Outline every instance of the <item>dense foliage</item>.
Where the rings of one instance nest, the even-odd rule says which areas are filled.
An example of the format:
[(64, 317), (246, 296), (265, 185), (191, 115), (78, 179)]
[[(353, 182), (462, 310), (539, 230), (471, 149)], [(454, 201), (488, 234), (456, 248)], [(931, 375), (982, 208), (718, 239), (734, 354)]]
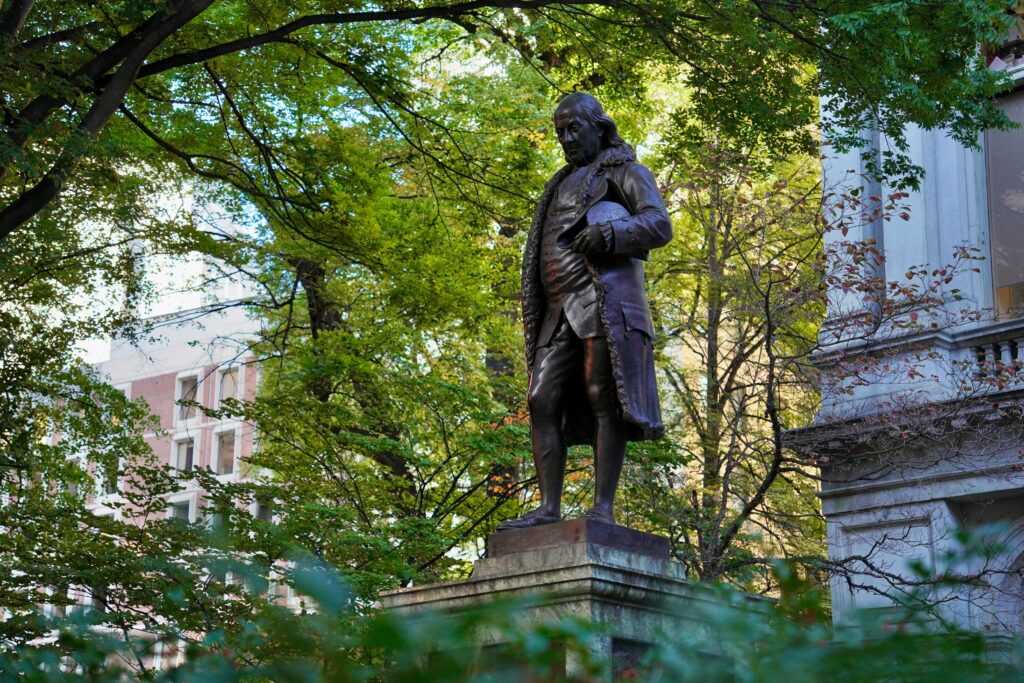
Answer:
[(768, 568), (771, 557), (820, 557), (824, 531), (822, 521), (809, 512), (815, 511), (813, 469), (787, 454), (782, 444), (782, 429), (807, 422), (816, 401), (813, 372), (807, 361), (823, 316), (822, 290), (815, 266), (821, 258), (824, 233), (819, 210), (822, 194), (816, 165), (804, 159), (762, 167), (766, 160), (752, 153), (721, 146), (722, 140), (690, 149), (666, 145), (658, 159), (670, 206), (675, 209), (676, 240), (652, 258), (649, 274), (652, 304), (663, 339), (660, 369), (676, 453), (674, 458), (640, 458), (629, 488), (631, 510), (674, 541), (675, 554), (701, 580), (732, 580), (759, 591), (772, 584)]
[[(301, 563), (296, 582), (321, 608), (315, 613), (300, 613), (270, 605), (243, 619), (246, 627), (240, 634), (209, 633), (201, 644), (191, 647), (176, 668), (152, 672), (151, 681), (278, 681), (282, 683), (318, 681), (445, 682), (522, 680), (527, 671), (533, 680), (570, 681), (616, 680), (715, 682), (725, 680), (756, 683), (831, 680), (871, 683), (882, 680), (932, 681), (938, 678), (974, 683), (1014, 680), (1021, 675), (1024, 651), (1019, 641), (1007, 641), (994, 650), (982, 635), (957, 632), (932, 633), (912, 610), (888, 615), (900, 624), (864, 622), (833, 640), (818, 594), (809, 590), (786, 565), (778, 565), (778, 578), (784, 598), (769, 612), (742, 609), (743, 599), (726, 591), (711, 592), (715, 606), (686, 616), (701, 620), (701, 627), (682, 632), (660, 634), (657, 644), (637, 663), (624, 669), (592, 650), (601, 630), (571, 617), (544, 624), (524, 624), (515, 618), (530, 603), (498, 602), (478, 610), (451, 615), (424, 613), (412, 617), (383, 612), (363, 617), (353, 615), (345, 588), (337, 575), (314, 564)], [(135, 650), (93, 628), (88, 612), (55, 623), (56, 641), (0, 654), (0, 680), (95, 683), (120, 680), (131, 670), (130, 661), (158, 646), (152, 641), (137, 642)], [(479, 640), (500, 637), (500, 650), (479, 647)]]
[[(359, 611), (384, 587), (460, 575), (484, 533), (531, 499), (516, 273), (533, 200), (560, 159), (547, 121), (558, 94), (581, 87), (599, 95), (664, 185), (680, 237), (650, 264), (672, 439), (635, 449), (622, 501), (629, 524), (669, 534), (693, 576), (766, 591), (778, 585), (764, 569), (772, 557), (817, 555), (821, 531), (808, 490), (780, 448), (779, 431), (808, 417), (812, 396), (802, 364), (821, 306), (807, 259), (816, 249), (816, 185), (806, 170), (821, 133), (842, 147), (878, 130), (892, 142), (883, 170), (912, 182), (913, 170), (900, 155), (904, 123), (946, 127), (964, 143), (1000, 120), (988, 97), (999, 87), (976, 48), (1003, 35), (1006, 8), (1000, 2), (718, 2), (667, 0), (649, 3), (507, 0), (455, 3), (208, 0), (88, 2), (0, 1), (0, 399), (0, 650), (8, 652), (49, 632), (35, 606), (70, 601), (69, 588), (103, 609), (87, 617), (133, 643), (137, 632), (196, 643), (248, 634), (244, 613), (284, 615), (260, 594), (270, 580), (295, 584), (293, 558), (308, 553), (344, 572)], [(152, 517), (177, 484), (137, 438), (148, 427), (145, 405), (128, 402), (80, 366), (77, 344), (92, 336), (140, 334), (135, 305), (148, 297), (142, 257), (199, 252), (248, 277), (256, 294), (246, 303), (265, 321), (267, 333), (252, 345), (264, 377), (257, 401), (225, 407), (259, 428), (258, 480), (228, 486), (197, 472), (223, 525), (213, 537), (192, 526)], [(119, 521), (93, 515), (86, 504), (117, 469), (126, 495)], [(241, 230), (227, 232), (169, 206), (177, 195), (222, 206)], [(589, 486), (587, 452), (573, 452), (568, 512), (584, 506)], [(241, 507), (254, 499), (274, 506), (277, 523), (252, 520)], [(94, 653), (72, 637), (54, 645), (61, 652)]]

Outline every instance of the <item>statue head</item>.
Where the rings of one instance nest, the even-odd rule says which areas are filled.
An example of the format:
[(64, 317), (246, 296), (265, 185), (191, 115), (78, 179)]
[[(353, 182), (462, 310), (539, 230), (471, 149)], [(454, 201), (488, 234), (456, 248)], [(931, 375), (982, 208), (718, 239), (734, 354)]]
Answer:
[(626, 145), (617, 132), (616, 124), (604, 111), (598, 100), (588, 93), (572, 93), (561, 100), (556, 108), (553, 119), (557, 136), (567, 161), (576, 166), (587, 165), (594, 161), (604, 148)]

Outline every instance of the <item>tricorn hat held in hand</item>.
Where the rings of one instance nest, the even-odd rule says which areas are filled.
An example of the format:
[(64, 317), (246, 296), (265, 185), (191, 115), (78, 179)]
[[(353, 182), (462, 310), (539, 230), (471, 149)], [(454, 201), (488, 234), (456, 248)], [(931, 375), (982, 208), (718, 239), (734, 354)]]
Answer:
[(628, 217), (632, 215), (623, 193), (616, 183), (607, 179), (602, 181), (593, 197), (570, 228), (565, 231), (558, 241), (559, 246), (567, 246), (584, 227)]

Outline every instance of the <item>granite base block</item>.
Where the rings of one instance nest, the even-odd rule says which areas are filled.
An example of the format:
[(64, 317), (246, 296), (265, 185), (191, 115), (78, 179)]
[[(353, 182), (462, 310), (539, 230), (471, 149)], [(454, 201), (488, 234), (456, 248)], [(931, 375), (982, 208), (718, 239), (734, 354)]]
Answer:
[[(668, 560), (668, 539), (619, 526), (583, 519), (528, 529), (495, 533), (487, 539), (488, 556), (476, 562), (470, 579), (384, 592), (379, 599), (385, 608), (410, 615), (426, 610), (451, 612), (475, 608), (497, 599), (531, 598), (519, 617), (527, 623), (549, 622), (570, 615), (592, 622), (604, 634), (594, 643), (595, 654), (611, 658), (613, 673), (638, 662), (647, 647), (683, 633), (702, 654), (720, 661), (730, 659), (731, 644), (720, 639), (707, 615), (715, 609), (765, 610), (771, 603), (754, 595), (739, 605), (724, 605), (717, 594), (687, 580), (682, 564)], [(570, 654), (565, 661), (566, 671), (571, 673), (579, 665)], [(493, 649), (501, 643), (498, 635), (482, 645)]]
[(503, 531), (489, 535), (487, 539), (487, 558), (499, 558), (524, 552), (584, 543), (591, 545), (606, 547), (665, 560), (669, 560), (670, 544), (668, 538), (618, 525), (585, 518), (518, 530)]

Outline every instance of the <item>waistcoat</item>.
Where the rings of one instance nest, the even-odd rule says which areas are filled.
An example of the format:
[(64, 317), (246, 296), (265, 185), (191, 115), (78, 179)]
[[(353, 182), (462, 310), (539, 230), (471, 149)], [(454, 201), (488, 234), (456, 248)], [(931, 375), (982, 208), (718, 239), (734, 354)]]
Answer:
[(576, 201), (581, 181), (586, 174), (587, 166), (576, 169), (560, 183), (549, 206), (544, 224), (540, 248), (540, 273), (542, 285), (547, 296), (547, 310), (540, 334), (540, 345), (545, 345), (556, 327), (560, 314), (563, 310), (568, 322), (579, 339), (601, 336), (602, 332), (598, 307), (593, 304), (598, 300), (592, 278), (581, 255), (558, 244), (559, 239), (570, 226), (577, 213)]

